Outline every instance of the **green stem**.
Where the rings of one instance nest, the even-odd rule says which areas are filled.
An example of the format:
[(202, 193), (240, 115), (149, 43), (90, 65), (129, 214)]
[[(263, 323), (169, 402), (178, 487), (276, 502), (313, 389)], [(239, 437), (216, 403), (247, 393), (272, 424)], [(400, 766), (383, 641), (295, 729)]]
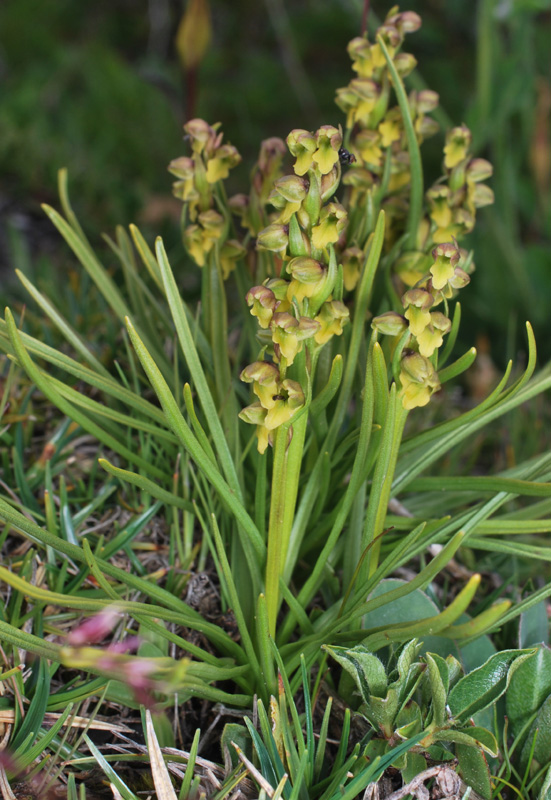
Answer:
[(362, 552), (370, 546), (368, 556), (359, 573), (358, 582), (373, 574), (378, 566), (381, 543), (380, 537), (383, 531), (397, 459), (404, 427), (408, 412), (403, 408), (401, 400), (396, 397), (395, 384), (391, 390), (385, 422), (383, 439), (375, 470), (365, 523), (362, 544)]
[(266, 603), (270, 636), (275, 639), (276, 621), (280, 603), (279, 581), (285, 566), (296, 504), (308, 415), (304, 411), (293, 425), (291, 442), (287, 443), (290, 425), (282, 425), (277, 429), (274, 444), (274, 459), (273, 466), (266, 569)]

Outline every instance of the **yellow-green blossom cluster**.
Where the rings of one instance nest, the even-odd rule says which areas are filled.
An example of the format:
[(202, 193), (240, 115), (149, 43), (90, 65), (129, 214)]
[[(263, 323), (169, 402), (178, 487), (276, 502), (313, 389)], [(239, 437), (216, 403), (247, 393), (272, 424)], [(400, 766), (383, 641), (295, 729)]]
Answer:
[[(448, 132), (444, 149), (444, 176), (426, 192), (427, 213), (420, 223), (417, 235), (417, 250), (406, 252), (400, 256), (394, 266), (395, 273), (405, 286), (413, 287), (423, 278), (431, 263), (431, 253), (436, 245), (460, 241), (474, 229), (477, 208), (493, 203), (494, 197), (492, 190), (482, 182), (492, 176), (492, 165), (483, 158), (472, 158), (469, 151), (471, 140), (471, 131), (463, 125), (452, 129)], [(474, 269), (472, 262), (468, 268), (471, 273)]]
[[(402, 115), (398, 105), (392, 104), (392, 85), (387, 63), (377, 38), (382, 39), (399, 75), (403, 78), (416, 67), (416, 58), (400, 50), (406, 34), (417, 30), (421, 24), (421, 18), (412, 11), (399, 12), (397, 6), (389, 11), (386, 19), (377, 31), (376, 41), (372, 44), (366, 36), (354, 38), (347, 47), (357, 76), (345, 87), (337, 90), (336, 103), (346, 113), (347, 147), (356, 159), (342, 181), (350, 187), (350, 206), (365, 206), (366, 193), (376, 191), (385, 182), (385, 199), (383, 205), (387, 214), (387, 237), (393, 242), (400, 232), (396, 223), (404, 219), (407, 213), (408, 189), (410, 182), (410, 164)], [(409, 106), (418, 142), (438, 131), (438, 124), (427, 115), (438, 106), (438, 94), (429, 89), (409, 94)]]
[(467, 256), (466, 251), (459, 249), (455, 243), (441, 243), (432, 250), (432, 263), (428, 272), (414, 287), (407, 290), (402, 297), (403, 315), (390, 311), (372, 319), (372, 326), (381, 333), (401, 337), (407, 330), (409, 337), (402, 355), (400, 377), (402, 403), (406, 410), (426, 405), (434, 392), (441, 388), (436, 369), (430, 360), (443, 343), (443, 337), (451, 330), (451, 321), (442, 311), (434, 310), (437, 306), (451, 298), (454, 292), (467, 285), (470, 279), (461, 265)]
[(257, 401), (243, 410), (240, 418), (257, 426), (258, 448), (262, 454), (271, 440), (272, 431), (291, 420), (305, 403), (305, 388), (294, 378), (300, 375), (292, 368), (298, 355), (307, 347), (309, 353), (305, 369), (310, 369), (313, 355), (335, 335), (341, 335), (349, 316), (348, 308), (334, 294), (337, 271), (334, 248), (346, 227), (347, 215), (342, 205), (332, 199), (340, 178), (339, 150), (342, 143), (342, 135), (339, 129), (326, 124), (313, 133), (303, 130), (293, 130), (286, 139), (289, 150), (295, 158), (294, 174), (277, 178), (268, 199), (275, 209), (270, 223), (257, 236), (257, 249), (276, 253), (280, 264), (280, 276), (267, 278), (262, 284), (251, 288), (246, 297), (252, 315), (256, 317), (261, 331), (259, 336), (273, 362), (257, 361), (245, 368), (241, 374), (241, 379), (252, 384)]
[(224, 279), (228, 277), (238, 259), (243, 257), (245, 249), (238, 240), (229, 238), (229, 218), (219, 211), (220, 205), (216, 201), (216, 188), (218, 183), (228, 177), (229, 171), (241, 161), (241, 157), (234, 146), (223, 143), (223, 134), (217, 130), (219, 125), (211, 126), (202, 119), (193, 119), (183, 126), (190, 143), (192, 154), (175, 159), (170, 163), (168, 169), (178, 179), (173, 185), (173, 194), (184, 202), (184, 222), (183, 239), (186, 249), (197, 265), (203, 268), (213, 248), (218, 250), (218, 258)]

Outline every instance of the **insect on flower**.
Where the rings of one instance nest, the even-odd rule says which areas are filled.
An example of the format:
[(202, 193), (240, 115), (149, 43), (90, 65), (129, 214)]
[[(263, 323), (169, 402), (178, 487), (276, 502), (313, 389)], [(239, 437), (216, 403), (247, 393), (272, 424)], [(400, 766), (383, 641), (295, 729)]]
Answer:
[(356, 162), (356, 157), (351, 153), (343, 147), (341, 147), (338, 152), (340, 164), (343, 165), (347, 165)]

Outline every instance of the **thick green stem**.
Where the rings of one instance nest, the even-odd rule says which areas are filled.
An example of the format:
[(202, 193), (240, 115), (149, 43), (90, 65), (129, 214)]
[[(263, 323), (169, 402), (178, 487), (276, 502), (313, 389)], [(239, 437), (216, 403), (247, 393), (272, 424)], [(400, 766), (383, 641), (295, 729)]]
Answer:
[(279, 582), (284, 569), (294, 517), (308, 415), (304, 411), (292, 427), (292, 440), (288, 442), (290, 425), (282, 425), (277, 429), (274, 442), (274, 456), (268, 539), (266, 574), (266, 602), (270, 635), (275, 638), (276, 620), (280, 602)]

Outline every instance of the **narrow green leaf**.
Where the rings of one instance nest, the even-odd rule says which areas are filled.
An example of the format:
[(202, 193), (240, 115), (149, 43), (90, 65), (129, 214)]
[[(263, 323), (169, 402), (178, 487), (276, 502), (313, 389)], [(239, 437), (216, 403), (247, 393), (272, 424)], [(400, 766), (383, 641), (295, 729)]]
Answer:
[(248, 514), (239, 498), (231, 489), (200, 446), (185, 420), (160, 371), (128, 318), (127, 327), (131, 340), (146, 373), (161, 403), (168, 425), (214, 487), (222, 500), (234, 515), (240, 526), (239, 530), (243, 531), (242, 542), (252, 577), (257, 575), (259, 563), (263, 563), (266, 551), (264, 543), (252, 519)]
[(127, 470), (116, 467), (104, 458), (99, 458), (98, 462), (105, 471), (122, 481), (136, 486), (153, 497), (167, 505), (176, 507), (189, 512), (194, 513), (194, 506), (189, 502), (164, 489), (152, 481), (142, 476)]
[(45, 376), (34, 364), (24, 346), (10, 309), (7, 308), (5, 314), (10, 338), (19, 362), (40, 391), (62, 412), (105, 445), (121, 455), (127, 460), (148, 471), (153, 475), (159, 478), (165, 477), (163, 472), (132, 451), (108, 433), (62, 397), (54, 387), (53, 382)]
[[(158, 238), (156, 242), (156, 252), (159, 266), (167, 298), (171, 311), (179, 341), (191, 375), (197, 390), (198, 397), (210, 430), (213, 442), (219, 457), (223, 473), (232, 491), (238, 499), (242, 501), (242, 493), (235, 467), (219, 417), (217, 408), (208, 385), (201, 361), (197, 352), (185, 312), (183, 303), (172, 272), (162, 240)], [(231, 392), (231, 386), (227, 385), (227, 392)]]

